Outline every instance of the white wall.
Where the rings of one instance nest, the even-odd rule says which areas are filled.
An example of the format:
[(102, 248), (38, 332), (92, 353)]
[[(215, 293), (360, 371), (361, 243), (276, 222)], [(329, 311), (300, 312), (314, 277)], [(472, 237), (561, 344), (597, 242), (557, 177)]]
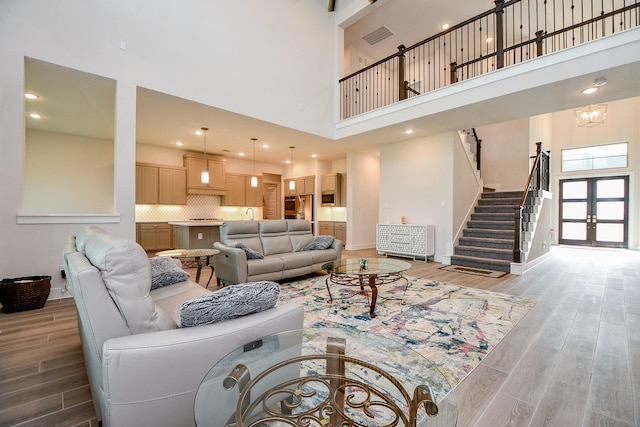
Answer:
[[(563, 179), (602, 176), (629, 175), (629, 248), (637, 250), (640, 246), (640, 200), (639, 196), (640, 180), (640, 97), (608, 103), (607, 118), (603, 124), (590, 128), (579, 128), (575, 123), (575, 115), (573, 109), (554, 113), (551, 120), (551, 131), (553, 135), (553, 144), (551, 148), (551, 190), (555, 196), (559, 194), (559, 181)], [(628, 168), (607, 169), (593, 171), (561, 172), (561, 149), (625, 142), (629, 142), (628, 153)], [(558, 197), (554, 197), (553, 203), (551, 227), (555, 229), (554, 242), (558, 242)]]
[(446, 254), (449, 255), (453, 254), (453, 249), (455, 242), (461, 235), (462, 230), (466, 227), (466, 223), (474, 209), (478, 198), (482, 190), (482, 182), (478, 175), (475, 159), (470, 156), (468, 144), (461, 141), (459, 137), (459, 133), (454, 133), (455, 141), (453, 145), (454, 150), (453, 169), (453, 189), (454, 193), (453, 197), (452, 222), (453, 231), (452, 239), (449, 243)]
[(400, 223), (402, 215), (407, 217), (407, 223), (435, 225), (435, 260), (439, 261), (446, 252), (448, 242), (452, 240), (454, 188), (453, 190), (454, 143), (456, 136), (454, 132), (446, 132), (435, 135), (386, 145), (381, 148), (380, 167), (379, 223)]
[(529, 147), (529, 119), (520, 119), (488, 126), (476, 127), (477, 136), (482, 140), (481, 159), (481, 176), (485, 186), (502, 191), (509, 191), (513, 190), (522, 191), (526, 183), (530, 170), (528, 158), (530, 154)]
[[(37, 130), (27, 130), (26, 137), (24, 194), (24, 212), (32, 214), (101, 214), (114, 212), (114, 148), (113, 141)], [(76, 196), (70, 198), (66, 189), (73, 188)], [(68, 155), (74, 153), (73, 157)]]
[[(287, 0), (272, 2), (255, 1), (187, 0), (179, 2), (164, 0), (115, 0), (107, 2), (95, 0), (18, 0), (0, 1), (0, 156), (0, 182), (15, 184), (2, 187), (0, 210), (0, 274), (4, 277), (47, 274), (52, 276), (52, 296), (59, 294), (62, 281), (59, 276), (60, 250), (67, 236), (79, 228), (78, 218), (61, 220), (54, 224), (18, 224), (17, 216), (23, 212), (24, 139), (24, 56), (114, 79), (117, 83), (114, 158), (114, 216), (96, 219), (107, 221), (103, 227), (117, 234), (133, 238), (135, 234), (135, 145), (136, 90), (140, 86), (322, 136), (333, 137), (336, 70), (336, 35), (334, 19), (322, 2)], [(66, 188), (67, 198), (75, 195), (73, 188)], [(124, 41), (126, 49), (119, 48)]]
[(374, 248), (376, 239), (376, 225), (379, 221), (378, 207), (379, 203), (380, 169), (380, 158), (360, 153), (348, 153), (347, 158), (347, 219), (347, 244), (346, 249), (355, 249)]

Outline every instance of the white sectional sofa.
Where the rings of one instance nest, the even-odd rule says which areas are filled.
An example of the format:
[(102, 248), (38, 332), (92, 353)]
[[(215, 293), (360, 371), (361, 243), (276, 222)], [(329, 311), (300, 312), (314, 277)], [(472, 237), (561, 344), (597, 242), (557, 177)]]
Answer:
[[(112, 235), (97, 227), (82, 227), (74, 236), (70, 236), (63, 250), (64, 267), (69, 286), (77, 307), (79, 327), (87, 371), (97, 416), (104, 426), (194, 426), (193, 408), (196, 391), (206, 373), (215, 363), (232, 350), (267, 335), (287, 330), (303, 328), (303, 307), (280, 303), (271, 309), (232, 320), (209, 325), (180, 328), (180, 308), (182, 303), (209, 292), (191, 280), (152, 290), (149, 259), (143, 249), (133, 241)], [(227, 419), (228, 414), (221, 414), (221, 418)]]

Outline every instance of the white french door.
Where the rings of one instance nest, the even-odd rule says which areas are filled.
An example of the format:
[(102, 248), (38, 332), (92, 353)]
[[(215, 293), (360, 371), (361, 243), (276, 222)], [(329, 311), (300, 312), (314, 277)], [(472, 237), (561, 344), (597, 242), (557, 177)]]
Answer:
[(598, 177), (560, 180), (560, 191), (559, 216), (560, 220), (559, 233), (559, 243), (575, 245), (628, 248), (628, 210), (629, 176), (618, 176), (616, 177)]

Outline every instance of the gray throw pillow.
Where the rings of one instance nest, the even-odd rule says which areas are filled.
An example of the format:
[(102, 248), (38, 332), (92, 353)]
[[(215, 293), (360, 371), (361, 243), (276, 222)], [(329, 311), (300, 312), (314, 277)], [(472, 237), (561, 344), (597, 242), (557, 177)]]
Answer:
[(157, 257), (150, 258), (151, 272), (152, 277), (151, 290), (185, 281), (190, 278), (190, 274), (179, 268), (174, 261), (174, 260), (169, 257), (163, 257), (159, 256)]
[(229, 246), (237, 248), (244, 250), (247, 259), (263, 259), (264, 255), (263, 254), (252, 249), (245, 244), (241, 242), (237, 242), (229, 245)]
[(335, 239), (333, 236), (326, 235), (322, 235), (314, 238), (314, 240), (302, 249), (306, 251), (311, 250), (323, 250), (329, 248), (333, 243)]
[(220, 290), (206, 294), (189, 301), (183, 303), (180, 310), (181, 326), (186, 327), (215, 323), (266, 310), (274, 307), (279, 297), (280, 287), (277, 282), (267, 281), (260, 281), (228, 286)]

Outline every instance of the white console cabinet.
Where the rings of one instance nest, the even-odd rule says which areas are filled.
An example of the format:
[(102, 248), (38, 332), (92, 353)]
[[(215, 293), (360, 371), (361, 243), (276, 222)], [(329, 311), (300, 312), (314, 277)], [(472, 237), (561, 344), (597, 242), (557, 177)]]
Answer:
[(428, 257), (432, 257), (435, 253), (434, 240), (434, 233), (435, 227), (432, 225), (408, 224), (378, 224), (376, 230), (376, 249), (379, 254), (403, 256), (426, 261)]

